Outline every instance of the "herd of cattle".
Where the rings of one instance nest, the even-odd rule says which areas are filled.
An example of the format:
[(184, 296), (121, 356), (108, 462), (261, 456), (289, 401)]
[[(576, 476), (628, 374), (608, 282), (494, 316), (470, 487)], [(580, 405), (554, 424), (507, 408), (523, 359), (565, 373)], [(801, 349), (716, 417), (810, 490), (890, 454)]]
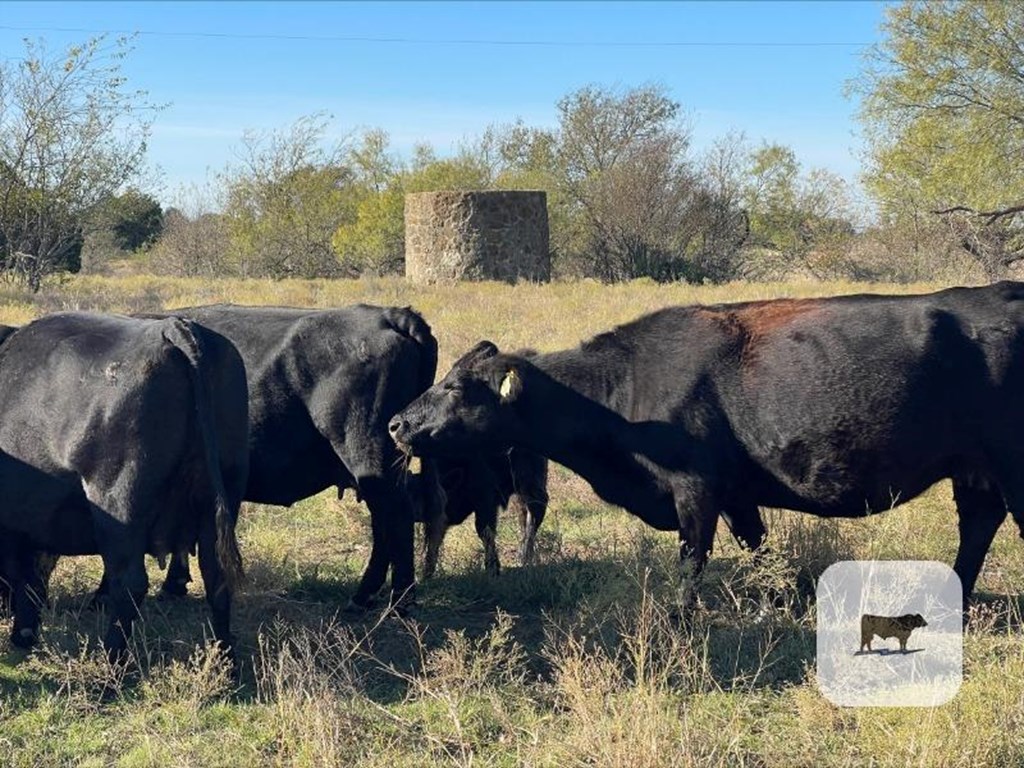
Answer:
[[(121, 657), (148, 584), (143, 557), (171, 558), (163, 591), (182, 595), (190, 578), (187, 553), (197, 551), (216, 641), (229, 648), (231, 598), (243, 570), (234, 528), (242, 500), (286, 506), (328, 488), (353, 489), (371, 511), (371, 556), (347, 610), (366, 611), (391, 572), (390, 606), (400, 611), (414, 600), (414, 520), (425, 522), (425, 576), (434, 570), (445, 529), (474, 513), (488, 569), (497, 572), (496, 521), (499, 507), (516, 507), (521, 520), (521, 561), (529, 562), (547, 504), (547, 460), (557, 461), (587, 480), (598, 495), (659, 529), (678, 532), (683, 605), (691, 603), (720, 516), (741, 544), (755, 550), (767, 535), (758, 507), (779, 507), (824, 516), (855, 517), (891, 509), (948, 477), (953, 483), (961, 539), (954, 569), (969, 597), (995, 532), (1009, 512), (1024, 533), (1024, 284), (1005, 282), (917, 296), (861, 296), (664, 308), (562, 352), (502, 354), (491, 342), (481, 341), (435, 384), (438, 344), (424, 319), (412, 309), (357, 306), (337, 310), (211, 306), (133, 317), (77, 313), (51, 314), (17, 329), (0, 326), (0, 598), (13, 613), (12, 643), (23, 648), (35, 643), (52, 560), (57, 556), (99, 554), (105, 571), (97, 595), (109, 603), (110, 622), (104, 642), (112, 658)], [(410, 455), (421, 456), (421, 472), (408, 472)]]

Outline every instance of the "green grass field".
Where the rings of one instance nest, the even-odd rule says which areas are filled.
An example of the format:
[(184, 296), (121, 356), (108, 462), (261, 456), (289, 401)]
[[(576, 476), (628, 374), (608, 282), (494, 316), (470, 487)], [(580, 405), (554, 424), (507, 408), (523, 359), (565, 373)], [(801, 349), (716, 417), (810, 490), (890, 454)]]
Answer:
[[(517, 522), (503, 519), (498, 533), (504, 573), (493, 579), (482, 571), (482, 551), (470, 524), (449, 533), (438, 577), (421, 585), (417, 618), (344, 621), (338, 613), (355, 586), (369, 550), (368, 516), (354, 498), (324, 493), (288, 509), (246, 504), (238, 528), (249, 579), (237, 599), (234, 624), (244, 671), (233, 680), (218, 657), (201, 650), (207, 613), (200, 582), (183, 601), (147, 600), (133, 643), (134, 659), (125, 671), (110, 668), (96, 647), (105, 619), (85, 606), (100, 577), (97, 558), (64, 559), (53, 577), (52, 607), (43, 614), (43, 647), (28, 656), (9, 649), (7, 623), (0, 623), (0, 766), (80, 765), (348, 765), (855, 766), (1008, 766), (1024, 764), (1024, 599), (1024, 544), (1010, 522), (1000, 530), (979, 583), (981, 597), (965, 636), (965, 680), (954, 701), (934, 709), (840, 709), (826, 702), (814, 683), (814, 580), (831, 562), (849, 558), (932, 559), (952, 563), (958, 532), (949, 488), (943, 483), (910, 504), (867, 520), (831, 521), (766, 509), (773, 555), (755, 566), (720, 529), (694, 621), (684, 630), (671, 620), (676, 540), (597, 500), (584, 481), (557, 467), (549, 484), (552, 500), (533, 568), (516, 566)], [(82, 277), (32, 296), (0, 285), (0, 323), (21, 323), (48, 311), (79, 309), (125, 312), (221, 301), (327, 307), (358, 302), (411, 305), (424, 312), (441, 344), (441, 369), (482, 337), (506, 348), (559, 349), (654, 308), (672, 304), (871, 291), (921, 292), (938, 286), (873, 286), (811, 283), (706, 287), (579, 283), (509, 286), (488, 284), (417, 288), (398, 280), (284, 282)], [(766, 622), (753, 621), (759, 596), (779, 586), (786, 601)], [(153, 589), (161, 576), (151, 563)]]

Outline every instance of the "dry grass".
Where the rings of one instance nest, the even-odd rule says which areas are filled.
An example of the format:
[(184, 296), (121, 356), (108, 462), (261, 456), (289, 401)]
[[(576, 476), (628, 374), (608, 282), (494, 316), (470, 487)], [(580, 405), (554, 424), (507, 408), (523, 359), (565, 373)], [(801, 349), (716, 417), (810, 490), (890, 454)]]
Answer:
[[(935, 709), (838, 709), (823, 699), (814, 684), (814, 580), (838, 559), (870, 557), (952, 560), (957, 536), (950, 489), (944, 484), (904, 507), (864, 521), (824, 521), (788, 512), (767, 511), (772, 555), (755, 564), (720, 530), (694, 622), (683, 629), (671, 617), (674, 540), (599, 502), (581, 480), (558, 468), (551, 478), (552, 508), (538, 542), (539, 563), (528, 569), (510, 567), (496, 580), (482, 573), (480, 546), (470, 525), (451, 532), (438, 578), (423, 587), (417, 620), (342, 621), (337, 612), (351, 593), (368, 552), (367, 518), (359, 504), (326, 493), (288, 509), (247, 505), (239, 529), (250, 579), (234, 611), (244, 674), (235, 682), (219, 657), (202, 650), (207, 614), (198, 583), (183, 602), (147, 601), (133, 645), (135, 660), (127, 670), (112, 670), (95, 648), (104, 618), (85, 607), (100, 570), (92, 557), (62, 561), (55, 576), (52, 607), (44, 614), (44, 647), (27, 657), (0, 645), (0, 765), (361, 765), (854, 766), (998, 766), (1024, 763), (1024, 646), (1021, 642), (1024, 548), (1009, 524), (999, 532), (979, 584), (983, 599), (965, 637), (965, 682), (953, 702)], [(413, 288), (400, 281), (226, 282), (134, 277), (119, 279), (80, 278), (33, 298), (0, 286), (0, 322), (16, 323), (59, 309), (141, 310), (218, 301), (334, 306), (356, 302), (412, 304), (424, 312), (442, 343), (442, 367), (483, 336), (507, 347), (559, 348), (664, 304), (840, 293), (879, 288), (841, 284), (734, 285), (715, 287), (574, 284)], [(504, 563), (515, 562), (516, 521), (503, 520), (498, 537)], [(781, 590), (782, 606), (765, 620), (754, 622), (762, 595)]]

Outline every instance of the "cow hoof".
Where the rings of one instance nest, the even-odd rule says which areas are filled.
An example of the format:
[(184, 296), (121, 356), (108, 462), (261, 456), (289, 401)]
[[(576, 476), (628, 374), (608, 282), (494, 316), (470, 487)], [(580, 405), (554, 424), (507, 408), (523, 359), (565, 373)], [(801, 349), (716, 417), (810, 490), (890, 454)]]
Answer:
[(169, 600), (178, 599), (187, 596), (188, 592), (187, 582), (166, 582), (162, 585), (158, 595), (158, 599), (165, 600)]
[(419, 611), (419, 605), (413, 600), (405, 600), (398, 603), (390, 605), (388, 609), (388, 617), (400, 619), (415, 619)]
[(354, 618), (363, 616), (371, 610), (374, 602), (372, 599), (364, 603), (359, 603), (354, 598), (349, 600), (342, 610), (343, 615)]
[(37, 639), (36, 631), (31, 628), (25, 627), (17, 631), (13, 631), (10, 638), (13, 645), (21, 649), (26, 650), (32, 647), (35, 643)]
[(126, 646), (116, 646), (107, 648), (107, 658), (111, 666), (120, 667), (126, 666), (130, 658), (129, 652)]
[(416, 599), (417, 593), (415, 583), (403, 590), (392, 590), (389, 596), (388, 611), (389, 616), (396, 616), (402, 618), (409, 616), (411, 611), (417, 607)]
[(688, 633), (693, 630), (697, 612), (701, 607), (699, 603), (694, 602), (683, 606), (677, 606), (669, 610), (668, 615), (668, 619), (672, 627), (680, 631)]

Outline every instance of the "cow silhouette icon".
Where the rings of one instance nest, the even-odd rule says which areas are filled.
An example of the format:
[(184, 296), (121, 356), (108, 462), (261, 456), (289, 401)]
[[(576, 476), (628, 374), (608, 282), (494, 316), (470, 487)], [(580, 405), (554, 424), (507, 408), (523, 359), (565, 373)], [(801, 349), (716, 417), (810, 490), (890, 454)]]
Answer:
[(921, 614), (907, 614), (896, 617), (881, 616), (869, 614), (863, 614), (861, 618), (861, 639), (859, 653), (863, 653), (866, 645), (867, 652), (874, 652), (871, 645), (875, 635), (883, 640), (895, 637), (899, 642), (901, 652), (907, 653), (907, 642), (913, 630), (919, 628), (929, 626)]

